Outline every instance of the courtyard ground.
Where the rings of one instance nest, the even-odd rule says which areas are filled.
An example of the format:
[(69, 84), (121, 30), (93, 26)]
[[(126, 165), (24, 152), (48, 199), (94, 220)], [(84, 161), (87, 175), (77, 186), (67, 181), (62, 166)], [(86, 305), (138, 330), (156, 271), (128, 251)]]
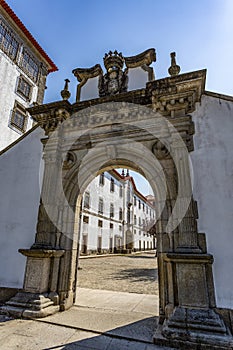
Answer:
[(78, 274), (78, 287), (87, 288), (107, 290), (134, 293), (158, 295), (158, 281), (157, 258), (155, 258), (155, 251), (150, 251), (152, 252), (141, 253), (130, 255), (116, 255), (96, 257), (81, 257), (80, 260)]
[(154, 252), (123, 256), (111, 256), (80, 258), (80, 265), (76, 303), (71, 309), (42, 319), (32, 320), (14, 320), (0, 315), (0, 350), (6, 350), (111, 350), (164, 350), (169, 348), (152, 345), (153, 337), (158, 321), (159, 300), (158, 295), (157, 261)]

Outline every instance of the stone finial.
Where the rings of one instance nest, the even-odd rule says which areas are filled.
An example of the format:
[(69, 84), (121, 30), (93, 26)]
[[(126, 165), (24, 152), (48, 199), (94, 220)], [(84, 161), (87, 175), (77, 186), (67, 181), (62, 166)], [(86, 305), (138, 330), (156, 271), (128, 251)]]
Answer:
[(127, 169), (126, 177), (127, 177), (131, 176), (129, 174), (129, 169)]
[(121, 176), (124, 177), (125, 177), (125, 173), (123, 168), (122, 171)]
[(179, 74), (180, 70), (180, 66), (176, 64), (176, 54), (177, 53), (173, 52), (171, 54), (170, 52), (171, 60), (171, 65), (168, 70), (168, 73), (171, 75), (169, 76), (174, 76)]
[(71, 94), (69, 91), (68, 85), (70, 81), (68, 80), (70, 79), (65, 79), (65, 83), (64, 88), (61, 92), (61, 96), (63, 100), (68, 100), (70, 98)]

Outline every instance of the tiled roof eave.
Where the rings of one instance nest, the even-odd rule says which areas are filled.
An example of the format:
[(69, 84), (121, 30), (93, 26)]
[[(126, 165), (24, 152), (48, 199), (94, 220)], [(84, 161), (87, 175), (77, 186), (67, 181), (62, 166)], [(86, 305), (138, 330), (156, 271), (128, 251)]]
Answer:
[(0, 0), (0, 4), (7, 14), (9, 15), (16, 25), (22, 32), (32, 44), (35, 48), (46, 61), (49, 65), (48, 73), (54, 72), (58, 70), (57, 66), (53, 62), (35, 39), (22, 22), (13, 11), (9, 6), (4, 0)]

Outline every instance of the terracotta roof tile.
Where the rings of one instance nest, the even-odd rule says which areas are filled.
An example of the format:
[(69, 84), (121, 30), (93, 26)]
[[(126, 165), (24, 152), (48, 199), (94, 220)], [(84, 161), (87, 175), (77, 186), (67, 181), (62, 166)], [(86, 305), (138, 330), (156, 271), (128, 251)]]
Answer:
[(57, 66), (54, 63), (49, 57), (32, 35), (21, 21), (9, 6), (4, 0), (0, 0), (0, 4), (5, 11), (11, 18), (15, 23), (17, 26), (24, 34), (33, 45), (35, 48), (47, 62), (49, 65), (49, 73), (52, 72), (54, 72), (58, 70)]

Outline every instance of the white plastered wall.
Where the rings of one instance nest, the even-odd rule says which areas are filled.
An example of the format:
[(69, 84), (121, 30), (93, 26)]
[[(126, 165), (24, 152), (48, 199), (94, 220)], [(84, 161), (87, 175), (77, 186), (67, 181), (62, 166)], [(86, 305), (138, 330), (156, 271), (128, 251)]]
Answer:
[(214, 255), (213, 272), (216, 292), (217, 306), (233, 309), (233, 280), (232, 276), (233, 262), (233, 101), (228, 101), (217, 97), (207, 96), (203, 96), (201, 102), (193, 116), (193, 120), (195, 124), (194, 146), (194, 150), (191, 154), (192, 163), (194, 171), (194, 189), (193, 187), (194, 198), (198, 203), (199, 218), (198, 223), (199, 232), (206, 233), (208, 252)]
[(42, 145), (40, 140), (43, 134), (42, 129), (36, 128), (18, 143), (0, 156), (0, 190), (1, 194), (0, 209), (0, 287), (5, 287), (22, 288), (25, 268), (26, 258), (18, 252), (18, 248), (29, 248), (34, 243), (40, 195), (39, 176), (41, 163), (42, 149)]

